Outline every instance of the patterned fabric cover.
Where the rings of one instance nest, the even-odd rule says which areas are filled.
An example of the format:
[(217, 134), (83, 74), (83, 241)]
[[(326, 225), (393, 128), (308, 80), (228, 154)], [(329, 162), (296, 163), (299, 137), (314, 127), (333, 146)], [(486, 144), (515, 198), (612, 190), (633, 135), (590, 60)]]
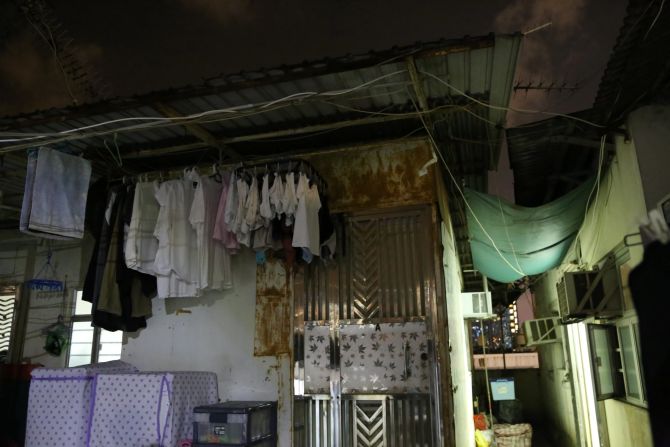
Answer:
[(95, 387), (95, 403), (92, 422), (90, 447), (127, 446), (146, 447), (153, 446), (178, 447), (180, 440), (192, 438), (193, 407), (201, 405), (218, 403), (218, 390), (216, 374), (203, 372), (155, 372), (152, 373), (97, 375)]
[(30, 385), (25, 443), (26, 447), (74, 447), (86, 445), (87, 434), (91, 404), (91, 395), (93, 378), (98, 374), (103, 372), (107, 374), (137, 372), (136, 368), (128, 363), (117, 361), (113, 361), (90, 365), (86, 365), (74, 368), (39, 368), (32, 371), (32, 377)]

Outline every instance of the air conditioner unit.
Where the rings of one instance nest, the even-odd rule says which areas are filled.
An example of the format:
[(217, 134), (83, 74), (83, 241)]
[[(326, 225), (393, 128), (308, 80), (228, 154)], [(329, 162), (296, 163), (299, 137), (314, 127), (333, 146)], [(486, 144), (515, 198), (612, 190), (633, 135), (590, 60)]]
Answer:
[(490, 317), (492, 314), (492, 307), (491, 292), (471, 292), (461, 293), (463, 314), (464, 318), (476, 318), (480, 319)]
[(524, 321), (524, 333), (526, 338), (526, 342), (529, 346), (556, 342), (560, 340), (561, 334), (558, 328), (560, 324), (560, 319), (556, 317), (551, 317), (545, 318)]
[(560, 315), (563, 321), (567, 321), (589, 317), (610, 318), (622, 315), (623, 311), (623, 298), (620, 274), (615, 261), (612, 257), (606, 261), (601, 270), (574, 272), (566, 272), (557, 287)]

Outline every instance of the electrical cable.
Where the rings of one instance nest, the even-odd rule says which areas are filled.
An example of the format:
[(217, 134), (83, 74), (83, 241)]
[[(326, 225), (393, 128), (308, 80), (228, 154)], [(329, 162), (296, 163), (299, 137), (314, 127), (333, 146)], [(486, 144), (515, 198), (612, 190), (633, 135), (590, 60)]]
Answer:
[[(591, 198), (593, 195), (594, 191), (598, 190), (597, 195), (599, 192), (599, 185), (604, 157), (604, 152), (606, 136), (604, 134), (601, 138), (597, 171), (596, 180), (587, 198), (584, 213), (584, 218), (580, 227), (574, 239), (581, 245), (580, 239), (579, 238), (583, 230), (586, 225), (586, 220), (588, 216), (588, 211), (590, 203)], [(578, 260), (580, 264), (582, 263), (581, 252)], [(596, 211), (594, 207), (594, 214)]]
[[(524, 271), (523, 270), (518, 259), (516, 250), (510, 236), (503, 209), (501, 200), (498, 196), (497, 198), (505, 231), (509, 245), (516, 262), (517, 266), (520, 271)], [(526, 276), (528, 275), (523, 275)]]
[(643, 40), (647, 40), (646, 39), (660, 16), (664, 6), (665, 0), (661, 0), (661, 1), (658, 12), (653, 20), (644, 36)]
[[(511, 269), (522, 277), (527, 275), (523, 271), (519, 270), (510, 263), (505, 257), (495, 243), (495, 242), (474, 212), (466, 197), (441, 152), (438, 145), (426, 123), (422, 115), (418, 114), (432, 144), (434, 150), (438, 155), (457, 190), (461, 196), (466, 206), (480, 228), (491, 243), (491, 245), (500, 257)], [(410, 98), (414, 106), (418, 110), (418, 106), (412, 97)]]
[[(127, 131), (141, 130), (158, 127), (162, 124), (168, 127), (191, 123), (203, 123), (237, 119), (278, 109), (292, 105), (292, 101), (277, 107), (269, 107), (275, 104), (293, 99), (297, 94), (293, 94), (279, 99), (267, 102), (206, 111), (180, 117), (126, 117), (79, 127), (58, 132), (42, 133), (20, 133), (0, 132), (0, 136), (13, 136), (18, 135), (22, 137), (0, 139), (0, 143), (5, 142), (17, 142), (41, 140), (50, 137), (60, 137), (43, 144), (51, 144), (65, 140), (87, 138)], [(307, 92), (310, 97), (317, 96), (333, 97), (347, 94), (384, 79), (405, 72), (397, 71), (376, 78), (346, 90), (319, 93)], [(75, 133), (119, 123), (134, 121), (149, 121), (144, 123), (81, 135)], [(224, 113), (236, 114), (232, 117), (220, 118), (207, 121), (200, 118)], [(0, 151), (7, 152), (16, 146), (4, 146)], [(388, 96), (386, 92), (375, 96)], [(66, 134), (70, 138), (63, 138)], [(251, 111), (245, 113), (246, 109)], [(253, 110), (256, 106), (257, 110)]]
[(499, 106), (492, 105), (471, 96), (450, 84), (437, 76), (427, 72), (421, 71), (420, 73), (429, 77), (441, 83), (465, 97), (481, 105), (494, 110), (509, 111), (520, 113), (526, 113), (541, 114), (551, 116), (563, 117), (569, 119), (587, 124), (599, 128), (604, 128), (605, 126), (577, 117), (571, 115), (559, 113), (534, 110)]

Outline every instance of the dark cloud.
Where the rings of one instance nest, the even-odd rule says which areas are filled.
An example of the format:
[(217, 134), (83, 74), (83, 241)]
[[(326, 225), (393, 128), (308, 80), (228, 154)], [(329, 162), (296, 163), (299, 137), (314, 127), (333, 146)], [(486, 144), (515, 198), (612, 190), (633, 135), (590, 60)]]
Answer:
[[(525, 38), (519, 62), (517, 78), (523, 81), (590, 81), (575, 95), (515, 94), (514, 106), (529, 106), (573, 111), (589, 106), (621, 21), (626, 0), (567, 0), (563, 2), (548, 0), (493, 0), (472, 3), (438, 0), (370, 0), (363, 2), (350, 0), (332, 1), (276, 0), (269, 2), (249, 0), (117, 0), (113, 2), (93, 2), (84, 0), (54, 3), (55, 13), (76, 43), (87, 48), (93, 61), (90, 65), (100, 73), (114, 95), (123, 96), (200, 82), (205, 78), (219, 74), (299, 62), (305, 60), (385, 48), (417, 41), (526, 30), (550, 20), (553, 26)], [(4, 50), (0, 55), (5, 65), (0, 75), (2, 110), (27, 110), (61, 105), (68, 100), (63, 85), (55, 74), (52, 56), (42, 49), (19, 50), (23, 44), (20, 40), (5, 46), (17, 48)], [(41, 74), (33, 73), (29, 66), (42, 63)]]
[(11, 37), (0, 53), (0, 88), (3, 93), (0, 103), (0, 114), (12, 113), (32, 110), (47, 107), (68, 105), (70, 99), (64, 84), (62, 75), (53, 58), (36, 43), (33, 34), (27, 30)]
[[(620, 25), (625, 2), (612, 2), (605, 4), (584, 0), (566, 0), (559, 2), (551, 0), (537, 0), (532, 2), (516, 0), (509, 3), (496, 17), (494, 24), (495, 29), (515, 29), (527, 31), (551, 21), (551, 26), (530, 34), (524, 38), (518, 62), (516, 79), (522, 84), (565, 85), (579, 88), (577, 92), (539, 91), (517, 92), (512, 99), (511, 107), (565, 113), (581, 110), (591, 106), (598, 82), (606, 63)], [(543, 118), (542, 115), (511, 113), (508, 117), (508, 125), (515, 125)]]
[(247, 22), (253, 19), (255, 11), (253, 7), (253, 3), (249, 0), (177, 0), (185, 7), (194, 9), (200, 11), (208, 17), (225, 24), (238, 21)]

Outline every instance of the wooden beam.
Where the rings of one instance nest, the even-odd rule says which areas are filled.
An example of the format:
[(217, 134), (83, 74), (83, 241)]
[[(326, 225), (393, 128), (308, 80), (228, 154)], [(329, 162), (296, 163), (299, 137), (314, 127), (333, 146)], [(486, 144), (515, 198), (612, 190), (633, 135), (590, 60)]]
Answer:
[[(181, 124), (189, 133), (199, 139), (208, 146), (215, 148), (233, 160), (241, 160), (241, 155), (225, 144), (199, 124), (187, 121), (183, 121)], [(169, 118), (182, 118), (183, 116), (173, 108), (167, 104), (158, 102), (154, 104), (154, 108), (164, 115)]]
[[(254, 134), (244, 135), (216, 140), (223, 144), (228, 144), (246, 142), (258, 141), (271, 138), (278, 138), (294, 136), (348, 127), (375, 124), (406, 119), (411, 118), (411, 116), (404, 115), (384, 115), (341, 121), (332, 123), (313, 125)], [(206, 145), (202, 143), (190, 143), (186, 144), (162, 148), (142, 150), (124, 155), (122, 159), (136, 159), (152, 157), (160, 155), (172, 154), (191, 151), (200, 151), (206, 149)]]

